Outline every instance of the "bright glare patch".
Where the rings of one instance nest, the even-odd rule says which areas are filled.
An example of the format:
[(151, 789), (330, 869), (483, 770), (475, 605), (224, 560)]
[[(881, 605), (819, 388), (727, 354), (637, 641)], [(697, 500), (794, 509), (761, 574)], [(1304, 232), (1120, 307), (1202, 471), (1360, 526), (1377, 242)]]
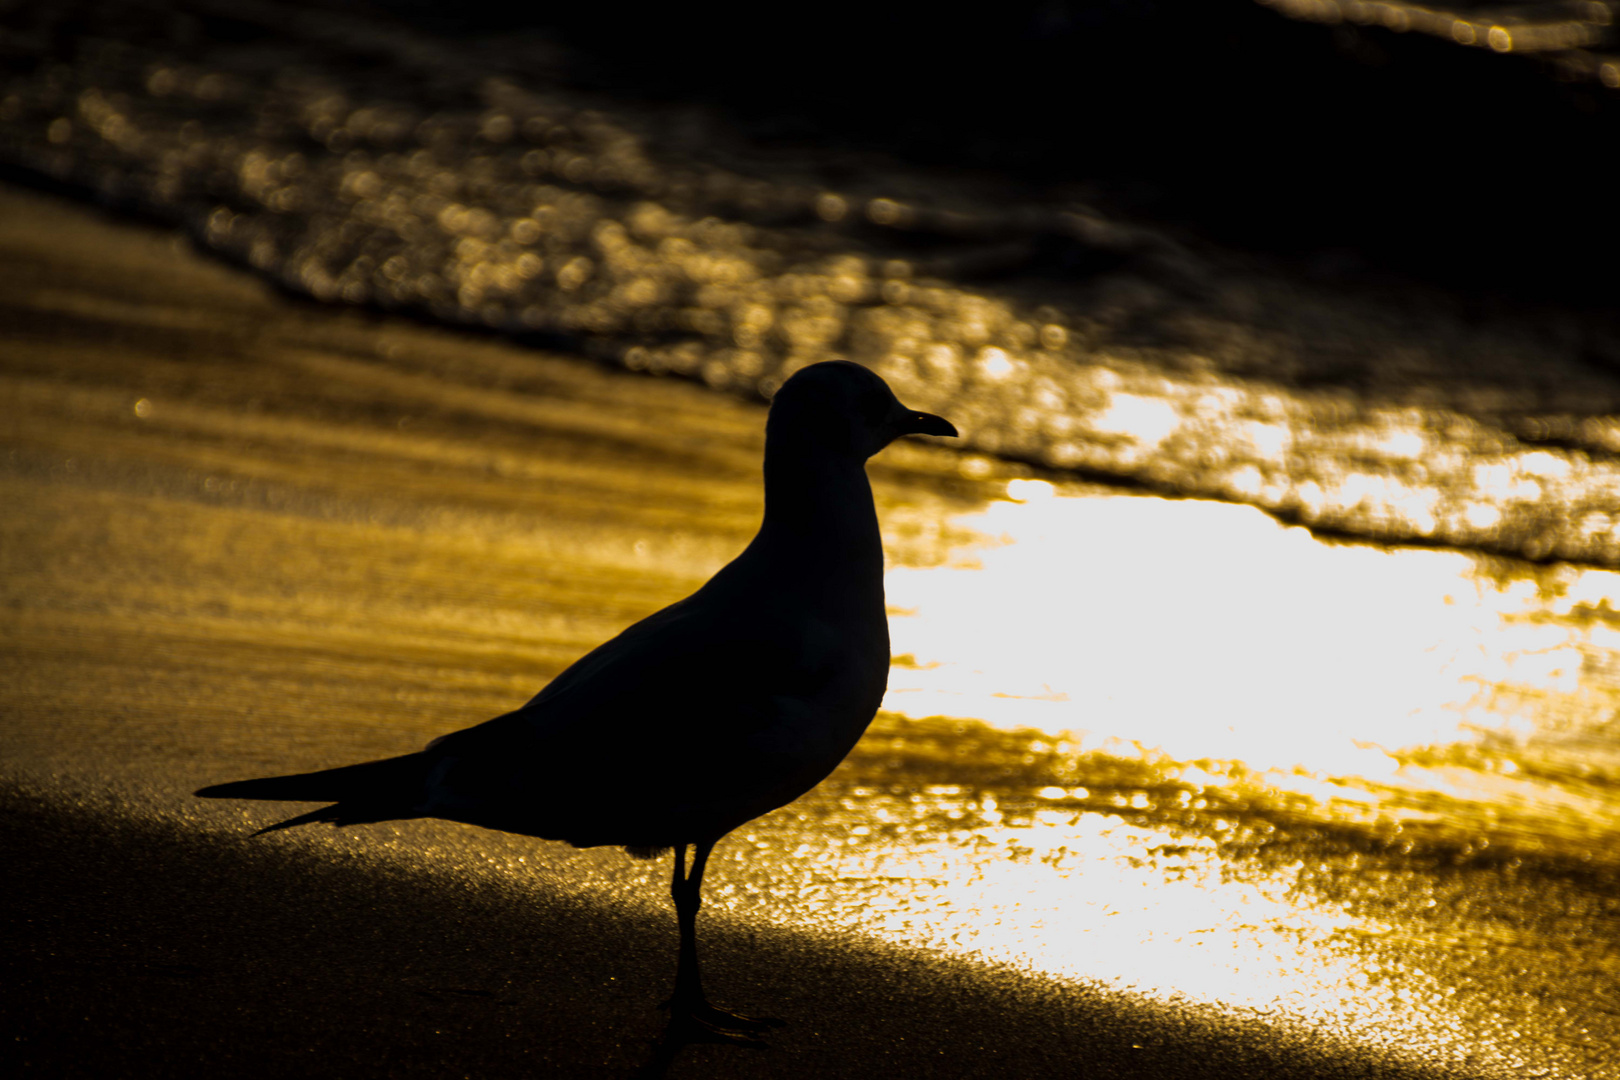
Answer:
[[(975, 564), (891, 571), (887, 585), (891, 606), (916, 614), (893, 621), (894, 652), (915, 656), (918, 665), (893, 672), (885, 707), (907, 716), (969, 716), (1002, 728), (1079, 733), (1088, 746), (1111, 740), (1157, 750), (1183, 762), (1204, 757), (1243, 762), (1249, 769), (1388, 779), (1396, 764), (1389, 754), (1407, 747), (1479, 742), (1482, 730), (1511, 735), (1526, 717), (1519, 698), (1535, 694), (1548, 714), (1574, 706), (1548, 697), (1582, 694), (1583, 649), (1612, 632), (1601, 626), (1588, 630), (1535, 618), (1547, 605), (1532, 581), (1498, 583), (1476, 576), (1477, 561), (1460, 553), (1323, 544), (1301, 528), (1285, 528), (1256, 509), (1228, 504), (1135, 497), (1039, 498), (1042, 481), (1013, 481), (1006, 501), (960, 524), (1008, 543), (981, 551)], [(1620, 595), (1620, 574), (1570, 570), (1564, 572), (1565, 610), (1578, 594), (1588, 608)]]
[(1093, 418), (1092, 425), (1098, 432), (1128, 437), (1145, 446), (1154, 446), (1161, 442), (1179, 426), (1180, 418), (1173, 406), (1164, 400), (1125, 393), (1114, 393), (1108, 407)]
[[(1560, 769), (1620, 771), (1620, 750), (1598, 736), (1620, 707), (1620, 574), (1574, 568), (1518, 569), (1454, 552), (1330, 544), (1241, 505), (1128, 496), (1064, 498), (1042, 481), (1012, 481), (1007, 500), (955, 523), (993, 541), (965, 558), (926, 568), (896, 567), (887, 577), (894, 651), (915, 661), (892, 671), (885, 709), (911, 718), (968, 717), (1006, 732), (1035, 731), (1065, 747), (1148, 763), (1181, 788), (1178, 805), (1197, 811), (1213, 793), (1239, 793), (1247, 806), (1285, 804), (1304, 821), (1369, 823), (1396, 831), (1413, 822), (1481, 849), (1496, 841), (1587, 852), (1613, 848), (1620, 808), (1592, 784), (1557, 782)], [(1448, 991), (1415, 969), (1382, 970), (1356, 942), (1402, 932), (1301, 890), (1301, 863), (1231, 873), (1216, 844), (1248, 826), (1206, 812), (1207, 840), (1119, 817), (1151, 806), (1148, 792), (1107, 793), (1099, 806), (1085, 787), (1048, 784), (1028, 789), (1025, 815), (963, 790), (943, 818), (959, 829), (920, 828), (898, 846), (869, 841), (830, 852), (817, 880), (841, 882), (846, 914), (879, 935), (1113, 985), (1148, 997), (1244, 1007), (1383, 1040), (1396, 1031), (1419, 1054), (1438, 1055), (1468, 1024), (1444, 1018)], [(886, 814), (874, 799), (862, 812)]]
[(1008, 498), (1016, 502), (1024, 502), (1055, 497), (1056, 489), (1046, 481), (1016, 479), (1008, 482), (1007, 491)]

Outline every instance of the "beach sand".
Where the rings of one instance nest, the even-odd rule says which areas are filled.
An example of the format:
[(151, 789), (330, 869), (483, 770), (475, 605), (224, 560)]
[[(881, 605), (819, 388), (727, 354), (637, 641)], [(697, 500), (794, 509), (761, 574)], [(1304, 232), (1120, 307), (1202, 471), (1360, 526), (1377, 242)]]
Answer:
[[(8, 871), (5, 1055), (26, 1076), (626, 1076), (658, 1060), (662, 1021), (657, 1006), (672, 979), (675, 932), (673, 914), (583, 900), (534, 881), (502, 884), (488, 875), (435, 869), (421, 854), (453, 826), (417, 824), (360, 831), (353, 847), (276, 843), (200, 827), (173, 808), (184, 793), (147, 789), (147, 802), (7, 784), (0, 844)], [(1016, 972), (831, 936), (747, 927), (728, 920), (704, 926), (706, 976), (715, 999), (790, 1019), (763, 1050), (697, 1045), (675, 1053), (669, 1076), (804, 1076), (1407, 1077), (1423, 1072), (1288, 1033), (1185, 1011), (1154, 1009)]]

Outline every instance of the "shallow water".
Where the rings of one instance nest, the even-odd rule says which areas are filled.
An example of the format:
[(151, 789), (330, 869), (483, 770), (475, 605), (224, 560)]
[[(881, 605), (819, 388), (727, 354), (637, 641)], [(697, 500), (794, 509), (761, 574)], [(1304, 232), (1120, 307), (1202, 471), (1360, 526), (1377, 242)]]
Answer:
[[(1099, 210), (1082, 184), (1043, 187), (980, 173), (920, 169), (880, 155), (750, 142), (709, 111), (580, 88), (565, 48), (534, 32), (440, 37), (386, 18), (267, 3), (82, 3), (11, 7), (8, 72), (0, 81), (0, 160), (182, 226), (203, 245), (296, 292), (336, 304), (373, 306), (556, 341), (638, 371), (678, 372), (757, 401), (799, 365), (842, 355), (874, 366), (919, 407), (955, 417), (972, 447), (1006, 457), (1179, 493), (1247, 503), (1324, 532), (1619, 565), (1620, 328), (1611, 311), (1479, 302), (1407, 282), (1368, 288), (1200, 245), (1166, 227)], [(1386, 16), (1472, 27), (1468, 19), (1402, 4), (1318, 5), (1295, 14), (1376, 24)], [(1590, 3), (1515, 21), (1524, 45), (1532, 25), (1575, 27), (1593, 49), (1609, 38), (1610, 8)]]
[[(895, 662), (884, 712), (841, 771), (809, 797), (734, 834), (717, 850), (705, 916), (979, 959), (1178, 1008), (1244, 1015), (1468, 1075), (1612, 1076), (1620, 1014), (1613, 705), (1620, 584), (1615, 574), (1441, 551), (1327, 543), (1245, 506), (1123, 494), (912, 441), (885, 452), (871, 467), (887, 544)], [(5, 344), (0, 422), (0, 591), (8, 614), (0, 633), (0, 727), (6, 784), (77, 805), (109, 789), (138, 792), (143, 814), (229, 833), (275, 819), (273, 808), (194, 803), (184, 793), (200, 783), (395, 753), (512, 707), (590, 646), (694, 587), (744, 544), (758, 520), (762, 409), (681, 381), (652, 379), (485, 339), (291, 302), (191, 254), (158, 231), (108, 223), (42, 197), (5, 192), (0, 206)], [(284, 842), (460, 867), (648, 908), (662, 907), (662, 867), (458, 827), (383, 827), (343, 835), (303, 830)]]

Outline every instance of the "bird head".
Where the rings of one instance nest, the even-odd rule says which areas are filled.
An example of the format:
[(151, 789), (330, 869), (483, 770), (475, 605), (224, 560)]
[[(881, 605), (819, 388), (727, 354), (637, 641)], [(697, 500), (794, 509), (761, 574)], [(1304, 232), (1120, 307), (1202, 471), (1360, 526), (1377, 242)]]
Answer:
[(906, 408), (880, 376), (850, 361), (828, 361), (807, 366), (791, 376), (775, 394), (767, 423), (767, 445), (865, 460), (902, 435), (913, 434), (957, 437), (956, 427), (942, 417)]

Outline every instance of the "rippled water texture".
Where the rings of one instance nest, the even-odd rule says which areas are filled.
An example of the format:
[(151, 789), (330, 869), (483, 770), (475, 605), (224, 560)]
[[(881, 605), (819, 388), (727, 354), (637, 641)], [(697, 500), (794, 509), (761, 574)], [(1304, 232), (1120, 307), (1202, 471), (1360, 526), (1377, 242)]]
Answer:
[[(0, 157), (183, 225), (207, 246), (302, 294), (560, 339), (639, 371), (678, 372), (756, 400), (802, 364), (843, 355), (874, 366), (917, 406), (956, 417), (974, 448), (1044, 466), (1135, 481), (1153, 490), (1246, 502), (1322, 530), (1612, 566), (1620, 560), (1619, 330), (1603, 315), (1470, 305), (1418, 288), (1351, 291), (1191, 245), (1159, 229), (1103, 215), (1077, 189), (1035, 190), (991, 179), (920, 173), (881, 158), (748, 147), (702, 111), (605, 99), (570, 87), (554, 46), (530, 35), (441, 40), (395, 24), (252, 2), (169, 4), (82, 2), (11, 6), (0, 98)], [(1608, 40), (1609, 6), (1560, 17), (1592, 43)], [(1369, 22), (1412, 5), (1359, 4)]]
[[(717, 849), (705, 919), (893, 946), (926, 958), (981, 962), (1194, 1014), (1204, 1009), (1463, 1076), (1616, 1077), (1619, 779), (1614, 736), (1620, 577), (1441, 551), (1326, 543), (1245, 506), (1110, 492), (910, 442), (885, 452), (872, 467), (888, 553), (895, 660), (885, 710), (841, 771), (809, 797), (736, 833)], [(743, 545), (758, 521), (762, 409), (677, 380), (651, 379), (484, 339), (289, 302), (147, 230), (111, 226), (38, 197), (0, 193), (5, 358), (0, 370), (1, 735), (6, 786), (66, 805), (124, 792), (151, 819), (238, 837), (274, 810), (188, 800), (196, 783), (395, 753), (512, 707), (590, 646), (696, 585)], [(595, 898), (622, 908), (663, 911), (661, 867), (450, 825), (288, 833), (279, 840), (340, 861), (366, 856)]]

